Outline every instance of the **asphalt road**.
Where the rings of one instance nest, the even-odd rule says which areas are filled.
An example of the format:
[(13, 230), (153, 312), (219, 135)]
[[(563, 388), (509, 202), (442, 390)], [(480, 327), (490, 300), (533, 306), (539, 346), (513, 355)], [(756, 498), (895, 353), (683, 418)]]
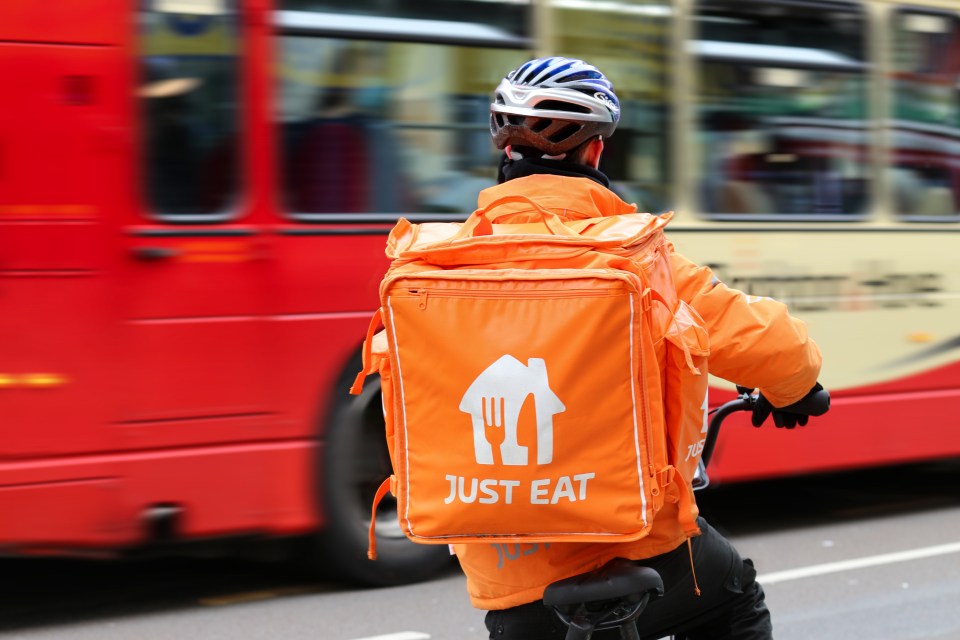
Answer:
[[(777, 640), (845, 639), (896, 640), (960, 640), (960, 461), (720, 487), (700, 495), (702, 512), (758, 565), (773, 613)], [(244, 639), (275, 638), (337, 640), (463, 640), (485, 638), (481, 613), (470, 608), (458, 570), (427, 583), (387, 589), (357, 590), (329, 581), (307, 579), (278, 564), (239, 559), (166, 558), (117, 562), (46, 559), (2, 559), (0, 567), (0, 637), (27, 639)]]

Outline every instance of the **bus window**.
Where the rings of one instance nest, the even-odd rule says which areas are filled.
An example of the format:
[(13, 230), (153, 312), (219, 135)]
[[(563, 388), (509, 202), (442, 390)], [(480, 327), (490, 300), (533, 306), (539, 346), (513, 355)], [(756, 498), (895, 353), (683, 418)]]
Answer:
[(705, 213), (737, 217), (762, 215), (777, 219), (848, 216), (865, 213), (868, 206), (869, 151), (865, 49), (866, 20), (857, 4), (820, 0), (813, 2), (738, 0), (704, 0), (697, 3), (694, 38), (689, 46), (697, 61), (699, 189), (700, 204)]
[(929, 13), (904, 9), (895, 13), (892, 28), (893, 61), (892, 82), (893, 113), (891, 186), (895, 210), (898, 214), (915, 217), (955, 216), (960, 212), (960, 18), (951, 13)]
[(223, 219), (237, 194), (240, 167), (238, 151), (239, 143), (238, 75), (239, 23), (233, 0), (148, 0), (139, 14), (141, 52), (139, 98), (143, 126), (142, 159), (147, 207), (157, 218), (173, 222), (190, 222)]
[[(489, 11), (489, 3), (472, 1), (351, 3), (351, 11), (361, 11), (367, 3), (383, 10), (377, 15), (336, 13), (332, 2), (329, 9), (314, 10), (324, 2), (309, 2), (310, 11), (300, 11), (301, 0), (287, 0), (277, 15), (279, 33), (278, 108), (282, 205), (293, 219), (329, 221), (332, 215), (345, 214), (351, 220), (394, 220), (398, 214), (459, 217), (475, 209), (477, 191), (495, 183), (497, 160), (488, 129), (490, 94), (504, 73), (529, 57), (525, 39), (517, 35), (525, 29), (525, 7), (514, 3)], [(462, 14), (455, 19), (440, 9), (460, 6)], [(479, 20), (497, 20), (487, 25)], [(384, 17), (384, 13), (405, 17)]]
[(610, 178), (612, 188), (627, 201), (636, 203), (641, 211), (660, 212), (670, 209), (670, 145), (666, 137), (670, 127), (666, 78), (670, 70), (669, 39), (672, 11), (662, 0), (635, 0), (613, 3), (593, 3), (580, 0), (554, 0), (551, 4), (555, 9), (554, 29), (558, 54), (587, 60), (601, 68), (611, 80), (622, 105), (622, 119), (614, 135), (606, 142), (601, 168)]

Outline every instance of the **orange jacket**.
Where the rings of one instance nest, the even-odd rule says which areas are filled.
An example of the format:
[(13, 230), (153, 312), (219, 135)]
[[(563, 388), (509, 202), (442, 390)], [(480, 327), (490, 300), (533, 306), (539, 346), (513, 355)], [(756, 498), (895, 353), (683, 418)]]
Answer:
[[(790, 316), (785, 305), (771, 299), (749, 297), (720, 283), (708, 268), (700, 267), (675, 252), (671, 255), (675, 284), (680, 298), (692, 306), (703, 318), (710, 340), (709, 371), (719, 377), (761, 390), (774, 406), (783, 406), (799, 400), (815, 385), (820, 370), (821, 353), (809, 336), (803, 323)], [(643, 559), (671, 551), (688, 539), (679, 522), (678, 503), (667, 502), (658, 514), (648, 537), (628, 543), (472, 544), (453, 545), (465, 575), (472, 604), (479, 609), (503, 609), (538, 600), (549, 583), (595, 568), (616, 557)], [(636, 206), (622, 201), (616, 194), (588, 178), (545, 175), (517, 178), (480, 192), (479, 207), (507, 195), (525, 195), (568, 220), (636, 212)], [(538, 214), (524, 204), (505, 205), (495, 222), (526, 222), (540, 219)]]

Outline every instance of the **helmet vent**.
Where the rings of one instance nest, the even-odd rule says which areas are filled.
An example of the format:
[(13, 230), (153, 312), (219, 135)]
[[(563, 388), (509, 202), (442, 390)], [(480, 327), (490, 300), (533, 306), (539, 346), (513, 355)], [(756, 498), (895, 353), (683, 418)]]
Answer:
[(538, 103), (535, 108), (544, 110), (567, 111), (565, 112), (588, 114), (592, 111), (587, 107), (563, 101), (555, 100), (545, 100)]
[(535, 121), (528, 127), (533, 131), (539, 133), (548, 127), (552, 124), (552, 120), (545, 118), (536, 118)]
[(558, 130), (558, 131), (549, 137), (552, 142), (561, 142), (579, 131), (582, 125), (577, 124), (567, 124)]

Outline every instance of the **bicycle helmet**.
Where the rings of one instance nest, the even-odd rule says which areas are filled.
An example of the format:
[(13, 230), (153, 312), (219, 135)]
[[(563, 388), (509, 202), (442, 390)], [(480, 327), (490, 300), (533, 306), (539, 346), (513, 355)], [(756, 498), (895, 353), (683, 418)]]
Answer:
[(543, 152), (545, 156), (561, 157), (594, 136), (610, 136), (617, 126), (620, 115), (620, 105), (611, 83), (597, 68), (581, 60), (558, 57), (546, 57), (529, 61), (507, 74), (496, 89), (493, 102), (490, 107), (490, 129), (496, 146), (501, 150), (508, 145), (532, 147)]

